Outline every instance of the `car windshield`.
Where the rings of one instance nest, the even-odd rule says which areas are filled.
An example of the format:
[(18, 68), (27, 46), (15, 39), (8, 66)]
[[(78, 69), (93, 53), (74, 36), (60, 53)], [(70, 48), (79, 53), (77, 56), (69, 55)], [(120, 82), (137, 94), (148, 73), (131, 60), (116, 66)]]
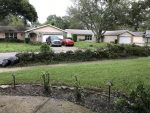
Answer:
[(60, 38), (56, 36), (51, 36), (51, 40), (60, 40)]

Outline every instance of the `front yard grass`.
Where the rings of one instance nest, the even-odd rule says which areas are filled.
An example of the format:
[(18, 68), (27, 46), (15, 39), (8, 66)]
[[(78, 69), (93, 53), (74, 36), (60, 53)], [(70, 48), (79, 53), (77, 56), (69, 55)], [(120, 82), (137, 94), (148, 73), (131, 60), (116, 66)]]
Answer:
[(36, 52), (40, 50), (40, 46), (39, 45), (35, 45), (22, 43), (18, 43), (4, 42), (0, 42), (0, 52)]
[[(150, 58), (138, 58), (138, 59), (118, 60), (99, 61), (97, 62), (80, 63), (72, 64), (67, 64), (55, 66), (43, 66), (33, 67), (15, 72), (18, 84), (33, 84), (42, 83), (41, 74), (43, 72), (49, 72), (51, 76), (50, 76), (52, 83), (60, 84), (73, 85), (74, 85), (74, 75), (77, 75), (80, 82), (81, 86), (88, 87), (96, 87), (106, 89), (109, 87), (106, 85), (108, 81), (112, 81), (114, 86), (113, 87), (114, 90), (118, 90), (127, 93), (132, 89), (134, 89), (137, 84), (143, 82), (147, 88), (149, 84), (150, 86)], [(12, 75), (11, 77), (12, 72), (7, 72), (3, 73), (0, 73), (0, 84), (11, 84), (12, 82)]]
[(91, 42), (79, 41), (81, 42), (76, 42), (75, 45), (75, 47), (77, 47), (81, 49), (93, 49), (91, 50), (98, 48), (102, 48), (107, 46), (107, 43), (102, 42), (102, 43)]

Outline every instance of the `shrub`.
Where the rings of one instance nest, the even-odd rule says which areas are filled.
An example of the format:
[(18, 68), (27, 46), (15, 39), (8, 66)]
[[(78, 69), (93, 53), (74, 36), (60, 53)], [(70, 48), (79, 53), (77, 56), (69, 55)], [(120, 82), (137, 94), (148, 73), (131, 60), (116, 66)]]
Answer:
[(80, 83), (76, 75), (75, 77), (74, 75), (75, 79), (75, 83), (74, 81), (75, 89), (75, 101), (78, 102), (82, 100), (82, 95), (80, 89)]
[(143, 84), (141, 83), (139, 84), (138, 84), (136, 88), (134, 89), (136, 90), (132, 90), (128, 98), (120, 98), (116, 101), (117, 109), (118, 107), (120, 111), (123, 112), (121, 108), (126, 108), (132, 113), (150, 113), (150, 89), (145, 89)]
[(77, 36), (78, 35), (74, 34), (72, 36), (73, 41), (76, 42), (77, 42)]
[(45, 44), (42, 44), (40, 48), (40, 52), (43, 53), (53, 52), (52, 51), (52, 50), (49, 45)]
[(61, 52), (62, 53), (54, 53), (47, 44), (42, 44), (41, 48), (41, 52), (37, 54), (33, 53), (25, 53), (19, 54), (17, 55), (20, 61), (20, 63), (25, 63), (23, 64), (32, 63), (42, 63), (46, 64), (62, 62), (70, 62), (86, 61), (97, 60), (108, 59), (125, 58), (133, 56), (143, 57), (148, 56), (150, 55), (150, 48), (141, 47), (137, 46), (127, 45), (109, 45), (105, 48), (98, 48), (98, 49), (94, 51), (90, 50), (77, 50), (73, 52), (74, 51), (69, 51), (65, 53)]
[(30, 43), (30, 38), (25, 38), (25, 43), (28, 44)]
[(7, 38), (5, 39), (0, 39), (0, 42), (11, 42), (14, 43), (12, 42), (16, 43), (15, 42), (19, 43), (23, 43), (24, 41), (18, 39), (12, 38)]
[(42, 45), (42, 42), (30, 42), (31, 45)]
[(50, 83), (50, 74), (46, 72), (47, 73), (43, 73), (42, 76), (44, 88), (44, 92), (47, 94), (50, 94), (51, 92), (50, 85), (49, 87)]

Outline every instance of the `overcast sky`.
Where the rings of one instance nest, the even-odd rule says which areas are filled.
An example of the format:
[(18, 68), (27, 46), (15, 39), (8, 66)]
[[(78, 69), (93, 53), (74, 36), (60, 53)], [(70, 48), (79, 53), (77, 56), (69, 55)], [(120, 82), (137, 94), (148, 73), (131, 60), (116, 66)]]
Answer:
[(58, 16), (63, 16), (67, 14), (66, 12), (68, 7), (72, 4), (71, 1), (72, 0), (29, 0), (30, 2), (35, 8), (38, 14), (39, 20), (40, 23), (44, 23), (49, 15), (56, 14)]

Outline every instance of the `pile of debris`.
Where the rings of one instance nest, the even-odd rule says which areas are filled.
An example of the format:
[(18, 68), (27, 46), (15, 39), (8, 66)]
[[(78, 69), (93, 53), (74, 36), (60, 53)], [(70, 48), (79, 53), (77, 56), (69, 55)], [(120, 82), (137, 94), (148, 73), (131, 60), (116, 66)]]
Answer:
[(16, 64), (19, 62), (19, 58), (15, 56), (8, 58), (1, 61), (0, 62), (0, 67), (5, 67)]

